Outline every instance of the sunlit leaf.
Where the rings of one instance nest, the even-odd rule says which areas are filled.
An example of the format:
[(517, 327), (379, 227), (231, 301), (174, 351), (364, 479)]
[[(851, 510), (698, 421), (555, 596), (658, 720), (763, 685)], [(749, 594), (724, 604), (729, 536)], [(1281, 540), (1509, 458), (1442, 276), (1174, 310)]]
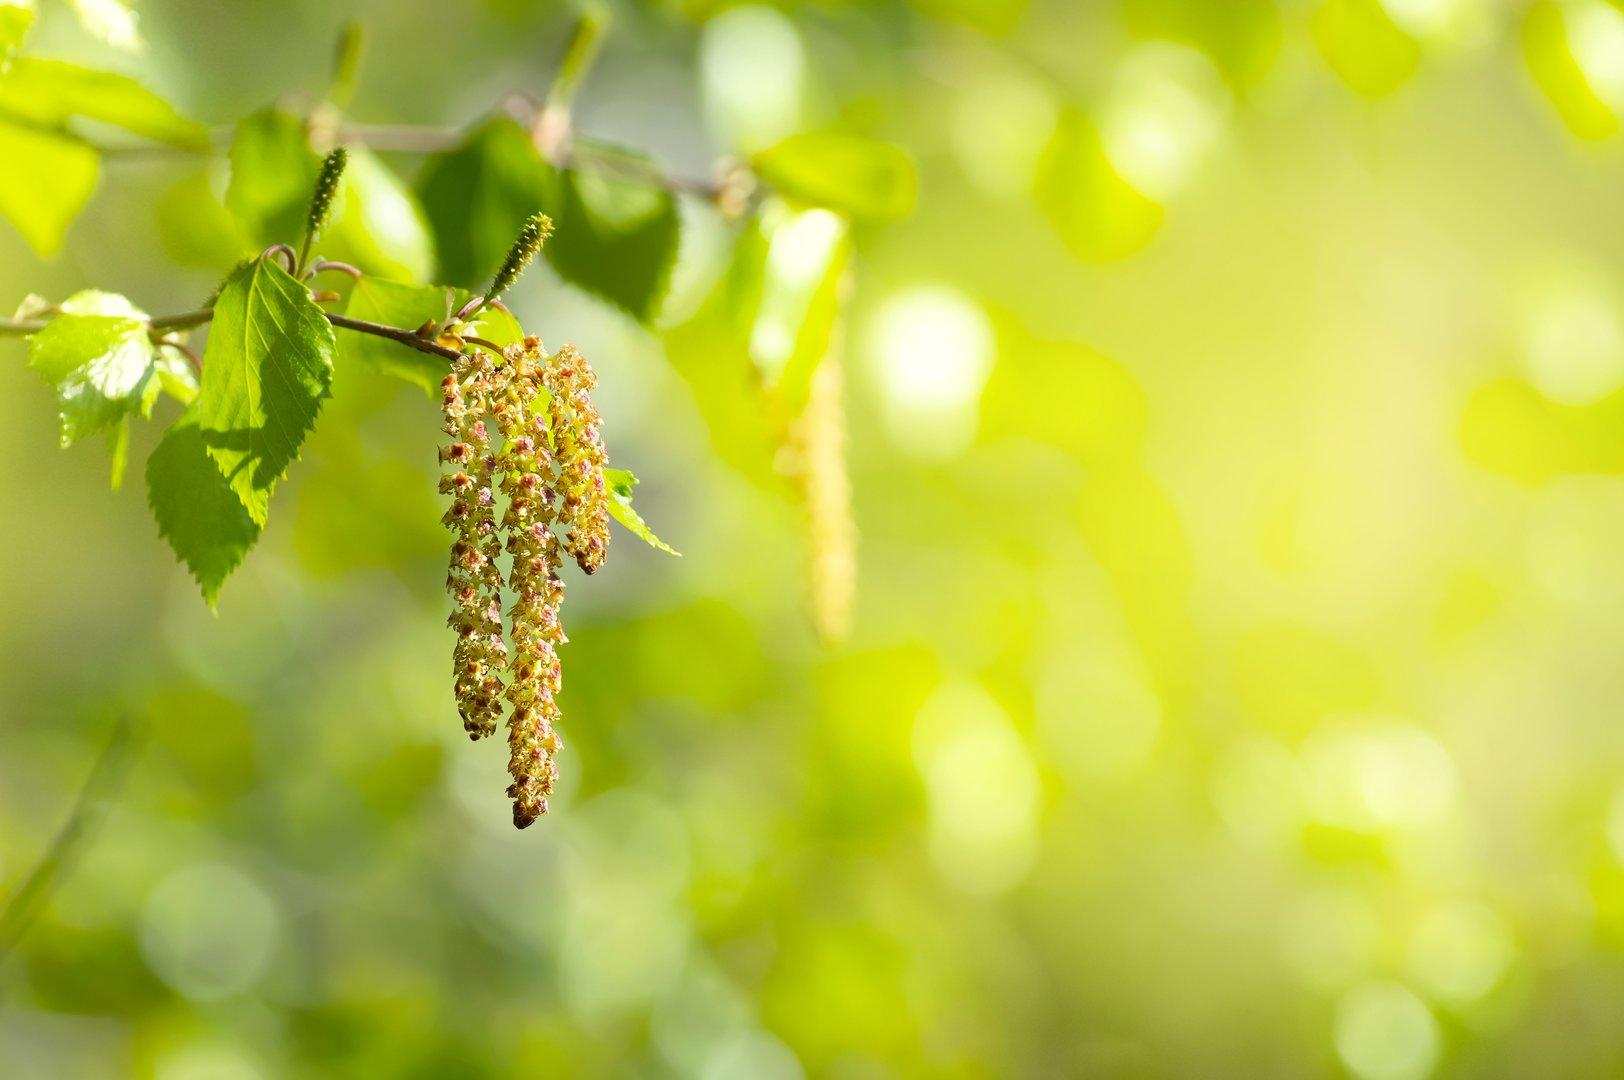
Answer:
[(206, 347), (197, 416), (207, 450), (256, 523), (265, 523), (270, 492), (294, 459), (329, 392), (335, 343), (331, 326), (302, 286), (272, 259), (258, 259), (232, 273), (218, 297)]
[(122, 0), (68, 0), (84, 29), (110, 46), (128, 51), (139, 51), (143, 46), (136, 12)]
[(224, 203), (241, 224), (251, 243), (260, 247), (276, 243), (297, 243), (300, 238), (311, 192), (320, 168), (320, 159), (310, 147), (304, 123), (294, 115), (269, 108), (250, 115), (238, 124), (230, 152), (231, 176)]
[(0, 214), (10, 221), (39, 255), (50, 255), (59, 251), (67, 228), (86, 204), (98, 180), (99, 155), (78, 138), (0, 119), (0, 164), (0, 208)]
[(35, 16), (35, 0), (0, 0), (0, 73), (4, 72), (13, 53), (21, 44), (32, 24)]
[(859, 219), (890, 221), (911, 213), (917, 196), (917, 180), (913, 161), (906, 151), (895, 145), (840, 131), (826, 131), (796, 134), (755, 155), (751, 164), (759, 177), (785, 197), (810, 205), (829, 208)]
[(207, 604), (214, 606), (222, 583), (236, 569), (260, 535), (261, 526), (246, 509), (210, 454), (196, 408), (188, 409), (167, 432), (149, 458), (146, 470), (149, 505), (162, 535), (199, 584)]
[(497, 269), (523, 223), (543, 205), (552, 174), (524, 127), (508, 117), (493, 118), (474, 130), (456, 150), (429, 158), (415, 186), (432, 231), (440, 266), (438, 277), (446, 283), (471, 287), (484, 285)]
[(635, 475), (624, 469), (609, 468), (604, 470), (604, 478), (610, 497), (609, 510), (614, 519), (636, 536), (657, 549), (675, 555), (681, 554), (659, 539), (653, 532), (632, 505), (633, 490), (639, 481)]
[(1381, 0), (1322, 0), (1314, 15), (1312, 25), (1314, 40), (1326, 62), (1346, 84), (1359, 93), (1373, 97), (1389, 95), (1411, 79), (1419, 68), (1422, 57), (1420, 44), (1395, 22)]
[(607, 301), (644, 323), (655, 316), (668, 288), (678, 249), (680, 222), (675, 199), (669, 191), (638, 177), (654, 174), (652, 159), (624, 150), (597, 145), (578, 149), (584, 164), (555, 176), (542, 207), (553, 219), (555, 232), (542, 251), (561, 278)]
[(1122, 5), (1124, 23), (1132, 33), (1149, 40), (1171, 40), (1191, 45), (1207, 55), (1237, 90), (1249, 89), (1261, 83), (1273, 69), (1282, 49), (1284, 38), (1280, 9), (1272, 0), (1227, 0), (1215, 3), (1208, 0), (1126, 0)]
[[(1607, 138), (1620, 130), (1620, 118), (1617, 110), (1602, 97), (1575, 55), (1569, 36), (1569, 20), (1561, 4), (1540, 1), (1529, 8), (1522, 23), (1521, 41), (1524, 59), (1533, 78), (1571, 132), (1578, 138), (1595, 141)], [(1601, 17), (1611, 15), (1624, 24), (1624, 17), (1602, 10)]]
[(144, 388), (153, 376), (154, 351), (145, 314), (118, 295), (89, 291), (71, 297), (61, 305), (62, 313), (29, 338), (29, 364), (55, 388), (61, 425), (60, 442), (66, 447), (87, 434), (108, 430), (141, 407)]
[(1161, 206), (1132, 187), (1109, 160), (1095, 126), (1078, 110), (1064, 112), (1041, 160), (1035, 190), (1036, 199), (1068, 248), (1079, 257), (1096, 262), (1124, 258), (1142, 249), (1160, 229), (1165, 215)]
[(0, 80), (0, 113), (10, 113), (50, 128), (74, 116), (106, 123), (156, 141), (188, 149), (207, 148), (209, 134), (204, 126), (181, 115), (167, 101), (128, 76), (89, 69), (62, 61), (19, 56)]

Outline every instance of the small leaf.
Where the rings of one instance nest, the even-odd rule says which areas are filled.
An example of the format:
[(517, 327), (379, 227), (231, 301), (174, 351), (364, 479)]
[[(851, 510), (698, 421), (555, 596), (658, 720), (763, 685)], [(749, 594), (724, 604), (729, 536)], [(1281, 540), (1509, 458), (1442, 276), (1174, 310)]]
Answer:
[[(199, 386), (197, 373), (185, 359), (160, 349), (155, 357), (154, 368), (157, 376), (156, 385), (164, 392), (185, 406), (190, 406), (198, 396)], [(144, 404), (144, 415), (150, 415), (152, 401), (149, 394), (149, 398)]]
[(0, 162), (6, 163), (0, 170), (0, 215), (10, 220), (30, 246), (41, 255), (52, 255), (60, 249), (67, 228), (87, 202), (98, 180), (99, 156), (91, 147), (73, 136), (44, 130), (0, 118)]
[(145, 46), (139, 34), (137, 14), (121, 0), (68, 0), (85, 31), (116, 48), (133, 52), (139, 51)]
[(440, 266), (439, 277), (453, 285), (481, 287), (497, 269), (526, 219), (542, 208), (555, 171), (544, 161), (525, 128), (511, 118), (499, 117), (480, 125), (455, 150), (430, 158), (418, 179), (417, 192), (433, 233)]
[(240, 501), (210, 455), (196, 408), (188, 409), (166, 433), (147, 461), (148, 503), (162, 535), (199, 584), (206, 602), (213, 607), (224, 579), (238, 567), (259, 536), (262, 528)]
[(796, 134), (755, 155), (752, 162), (756, 174), (783, 195), (801, 203), (833, 209), (858, 219), (893, 221), (910, 214), (917, 197), (917, 177), (911, 156), (899, 146), (844, 132), (826, 131)]
[(427, 222), (413, 192), (374, 154), (362, 148), (350, 148), (347, 166), (340, 185), (340, 208), (322, 242), (323, 253), (353, 263), (368, 273), (415, 281), (427, 280), (434, 269), (434, 249)]
[(556, 175), (543, 208), (554, 220), (554, 233), (542, 254), (564, 280), (607, 301), (646, 325), (654, 318), (668, 289), (680, 239), (680, 217), (674, 196), (666, 188), (627, 178), (656, 171), (652, 159), (626, 150), (599, 145), (580, 144), (576, 153), (586, 164)]
[(636, 536), (658, 549), (680, 557), (680, 553), (659, 539), (648, 526), (632, 505), (633, 490), (639, 481), (635, 475), (624, 469), (606, 468), (604, 472), (605, 483), (610, 495), (609, 508), (614, 519)]
[(304, 287), (271, 259), (257, 259), (234, 272), (227, 280), (215, 304), (213, 324), (206, 345), (197, 415), (206, 449), (256, 523), (265, 524), (269, 494), (294, 459), (330, 390), (335, 343), (332, 327)]
[(52, 128), (75, 116), (106, 123), (159, 142), (187, 149), (207, 149), (209, 142), (206, 127), (181, 115), (164, 99), (128, 76), (90, 69), (62, 61), (19, 56), (0, 80), (0, 110)]
[(768, 380), (786, 422), (801, 414), (809, 397), (813, 374), (829, 350), (843, 305), (851, 249), (848, 229), (842, 218), (823, 209), (774, 215), (777, 219), (768, 229), (769, 251), (763, 283), (761, 306), (751, 332), (751, 355)]
[(20, 46), (33, 22), (35, 14), (34, 0), (0, 0), (0, 74), (6, 70), (7, 62), (14, 51)]
[[(440, 322), (446, 318), (448, 288), (440, 286), (418, 286), (367, 276), (356, 282), (348, 299), (345, 314), (353, 318), (414, 330), (429, 321)], [(446, 360), (387, 339), (360, 333), (347, 332), (337, 335), (339, 355), (383, 373), (390, 374), (422, 387), (431, 394), (436, 394), (450, 367)], [(459, 305), (466, 299), (466, 294), (459, 294), (452, 302)]]
[(87, 291), (70, 298), (61, 305), (62, 313), (29, 339), (29, 364), (56, 389), (61, 427), (61, 443), (65, 447), (87, 434), (107, 430), (141, 407), (145, 388), (153, 374), (154, 351), (145, 314), (118, 295)]
[(251, 243), (260, 247), (297, 241), (303, 225), (310, 193), (320, 168), (320, 159), (310, 147), (305, 126), (297, 116), (269, 108), (252, 114), (239, 122), (230, 152), (231, 176), (224, 203), (242, 225)]
[[(465, 326), (464, 334), (480, 337), (502, 347), (517, 343), (526, 336), (520, 323), (509, 311), (492, 306), (486, 306)], [(458, 304), (464, 303), (470, 297), (458, 290), (459, 295)]]
[(1038, 203), (1068, 248), (1079, 257), (1091, 261), (1108, 261), (1127, 257), (1146, 246), (1162, 226), (1164, 212), (1161, 206), (1132, 187), (1117, 170), (1105, 152), (1097, 130), (1079, 110), (1064, 112), (1041, 160), (1034, 194)]

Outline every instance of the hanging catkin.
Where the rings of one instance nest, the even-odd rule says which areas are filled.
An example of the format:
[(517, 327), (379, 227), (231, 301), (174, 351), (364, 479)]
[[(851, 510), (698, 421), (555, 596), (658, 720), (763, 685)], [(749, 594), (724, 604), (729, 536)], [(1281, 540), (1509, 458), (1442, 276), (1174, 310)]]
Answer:
[(440, 491), (453, 497), (443, 521), (454, 534), (447, 584), (456, 606), (448, 621), (458, 635), (454, 653), (454, 691), (465, 730), (473, 740), (493, 734), (502, 713), (500, 672), (507, 662), (507, 650), (503, 640), (500, 603), (501, 575), (495, 561), (503, 549), (496, 526), (492, 485), (496, 464), (486, 419), (495, 387), (495, 372), (487, 357), (477, 352), (462, 356), (442, 383), (444, 429), (451, 443), (440, 451), (440, 461), (448, 469), (439, 482)]

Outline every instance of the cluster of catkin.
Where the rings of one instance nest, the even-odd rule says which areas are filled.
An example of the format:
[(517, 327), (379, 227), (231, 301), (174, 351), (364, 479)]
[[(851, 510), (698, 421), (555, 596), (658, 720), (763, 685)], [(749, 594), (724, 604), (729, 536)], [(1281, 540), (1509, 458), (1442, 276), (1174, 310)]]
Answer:
[[(567, 641), (559, 616), (565, 588), (559, 573), (566, 553), (588, 574), (602, 566), (607, 552), (609, 511), (603, 472), (606, 461), (598, 414), (589, 397), (596, 380), (585, 358), (571, 345), (548, 357), (538, 339), (530, 336), (497, 357), (482, 348), (465, 352), (442, 383), (444, 419), (449, 445), (441, 449), (441, 492), (453, 497), (443, 521), (454, 535), (447, 584), (456, 606), (448, 622), (458, 635), (454, 653), (454, 691), (465, 729), (473, 740), (492, 735), (506, 711), (514, 825), (522, 829), (546, 812), (557, 774), (554, 758), (563, 746), (556, 732), (561, 673), (557, 647)], [(511, 599), (505, 641), (502, 604), (504, 586)], [(511, 558), (505, 581), (496, 560), (505, 553)], [(506, 503), (498, 518), (498, 493)]]

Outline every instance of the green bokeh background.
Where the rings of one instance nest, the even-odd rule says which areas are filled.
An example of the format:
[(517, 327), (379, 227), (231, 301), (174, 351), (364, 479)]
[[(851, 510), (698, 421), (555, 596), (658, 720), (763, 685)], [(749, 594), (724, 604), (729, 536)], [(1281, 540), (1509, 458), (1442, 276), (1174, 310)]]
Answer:
[[(0, 341), (0, 898), (14, 890), (50, 843), (118, 715), (134, 716), (138, 748), (105, 817), (0, 973), (0, 1074), (31, 1077), (566, 1076), (1610, 1077), (1624, 1064), (1624, 162), (1617, 143), (1624, 17), (1601, 1), (1526, 5), (1485, 0), (932, 0), (753, 7), (671, 2), (617, 5), (614, 31), (576, 106), (583, 131), (650, 149), (685, 176), (785, 125), (844, 126), (907, 146), (920, 166), (920, 206), (905, 222), (859, 229), (845, 362), (861, 577), (851, 639), (823, 646), (804, 614), (806, 539), (799, 507), (735, 468), (737, 432), (713, 431), (653, 335), (535, 268), (511, 300), (528, 327), (594, 358), (612, 457), (642, 475), (638, 506), (683, 559), (617, 537), (606, 573), (570, 583), (562, 788), (551, 816), (521, 835), (508, 824), (501, 751), (465, 742), (451, 698), (433, 404), (410, 386), (346, 368), (250, 559), (210, 613), (151, 525), (138, 473), (159, 429), (137, 426), (129, 485), (110, 496), (99, 446), (58, 451), (50, 390)], [(28, 51), (130, 71), (211, 124), (324, 84), (339, 27), (363, 19), (371, 48), (351, 114), (365, 122), (464, 125), (512, 89), (544, 93), (572, 15), (562, 4), (143, 2), (144, 54), (114, 53), (47, 4)], [(194, 307), (214, 281), (168, 257), (152, 205), (187, 165), (147, 154), (112, 162), (61, 256), (44, 262), (0, 230), (0, 301), (100, 286), (158, 312)], [(723, 227), (691, 205), (670, 323), (717, 273)]]

